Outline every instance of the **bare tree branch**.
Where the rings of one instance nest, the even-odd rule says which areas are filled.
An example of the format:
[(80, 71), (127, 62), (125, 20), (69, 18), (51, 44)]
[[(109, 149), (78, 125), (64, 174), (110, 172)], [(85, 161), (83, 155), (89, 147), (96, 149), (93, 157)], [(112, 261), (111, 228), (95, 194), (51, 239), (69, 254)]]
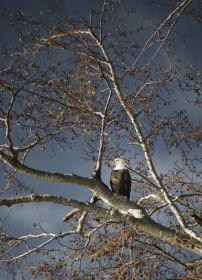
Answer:
[(102, 116), (102, 120), (100, 136), (100, 144), (98, 154), (98, 156), (95, 168), (93, 175), (94, 177), (99, 179), (101, 174), (102, 160), (104, 149), (104, 144), (105, 132), (106, 124), (107, 112), (110, 102), (112, 95), (112, 91), (110, 87), (109, 89), (109, 93), (105, 106), (104, 111)]
[(163, 195), (166, 203), (168, 203), (168, 204), (183, 230), (191, 237), (194, 238), (199, 241), (202, 242), (202, 238), (201, 238), (187, 226), (185, 221), (178, 208), (172, 201), (165, 187), (159, 177), (155, 168), (150, 152), (149, 145), (143, 134), (143, 133), (134, 113), (130, 109), (127, 105), (122, 95), (116, 75), (115, 70), (111, 61), (105, 48), (100, 42), (94, 33), (90, 30), (89, 33), (94, 40), (97, 45), (100, 49), (109, 66), (110, 72), (114, 86), (114, 90), (118, 98), (121, 105), (127, 114), (133, 126), (143, 151), (148, 167), (153, 178), (156, 184)]
[[(136, 227), (141, 230), (147, 235), (155, 237), (165, 241), (172, 245), (179, 246), (186, 249), (194, 252), (202, 256), (202, 246), (196, 240), (193, 244), (193, 240), (188, 237), (181, 235), (173, 230), (167, 228), (157, 223), (146, 215), (140, 218), (135, 218), (134, 216), (130, 216), (126, 215), (126, 213), (122, 215), (121, 212), (117, 212), (113, 213), (111, 211), (101, 207), (87, 203), (77, 201), (72, 199), (68, 199), (60, 196), (42, 195), (34, 195), (28, 196), (24, 196), (7, 199), (0, 199), (0, 205), (5, 205), (9, 207), (16, 204), (26, 203), (33, 202), (50, 202), (64, 205), (65, 206), (71, 206), (84, 212), (90, 212), (101, 217), (113, 220), (114, 221), (124, 222)], [(51, 242), (56, 237), (53, 237), (46, 242)], [(130, 213), (130, 208), (128, 212)], [(80, 226), (77, 228), (80, 229)]]
[(156, 57), (161, 48), (167, 39), (169, 35), (171, 30), (182, 12), (185, 10), (192, 1), (190, 0), (182, 0), (177, 6), (168, 16), (158, 27), (156, 31), (153, 33), (152, 34), (146, 42), (144, 46), (140, 52), (136, 59), (131, 66), (133, 69), (149, 45), (150, 43), (163, 27), (169, 24), (170, 20), (174, 17), (174, 22), (172, 22), (170, 27), (162, 43), (153, 57), (152, 60)]

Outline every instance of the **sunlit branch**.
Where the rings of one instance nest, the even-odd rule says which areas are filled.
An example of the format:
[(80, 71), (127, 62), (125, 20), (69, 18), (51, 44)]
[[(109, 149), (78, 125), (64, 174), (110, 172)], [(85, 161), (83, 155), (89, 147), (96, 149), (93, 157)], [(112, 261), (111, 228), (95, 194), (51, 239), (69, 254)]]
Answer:
[(156, 31), (152, 33), (152, 34), (146, 42), (144, 46), (140, 52), (136, 59), (131, 66), (131, 68), (134, 68), (137, 63), (149, 45), (150, 43), (164, 26), (166, 26), (166, 24), (169, 24), (170, 20), (172, 20), (173, 17), (176, 17), (175, 22), (180, 15), (188, 6), (192, 1), (193, 0), (185, 0), (178, 4), (177, 6), (168, 16), (159, 26)]
[(154, 84), (158, 84), (162, 83), (162, 80), (156, 80), (152, 81), (149, 81), (143, 84), (138, 90), (138, 91), (135, 92), (133, 103), (134, 103), (135, 99), (136, 98), (137, 98), (146, 87)]
[(78, 209), (73, 209), (63, 218), (63, 222), (67, 222), (68, 221), (72, 218), (78, 213), (81, 211)]
[[(187, 194), (182, 194), (178, 196), (172, 198), (173, 203), (174, 202), (177, 202), (184, 206), (188, 206), (184, 204), (181, 200), (188, 198), (194, 197), (198, 197), (202, 196), (202, 194), (200, 193), (191, 193)], [(152, 215), (165, 207), (169, 206), (168, 205), (168, 203), (163, 203), (161, 199), (162, 204), (163, 205), (161, 205), (155, 209), (149, 212), (149, 215), (152, 216)], [(193, 210), (190, 206), (188, 207)], [(152, 194), (151, 195), (152, 197)]]
[(29, 248), (29, 250), (17, 256), (12, 257), (7, 259), (2, 259), (0, 262), (7, 262), (15, 260), (21, 259), (33, 253), (38, 251), (55, 240), (60, 239), (58, 238), (63, 238), (70, 235), (76, 234), (79, 233), (75, 230), (76, 231), (72, 231), (64, 232), (59, 234), (49, 233), (44, 233), (36, 235), (32, 235), (22, 236), (18, 238), (13, 238), (16, 240), (25, 241), (23, 242), (33, 239), (45, 237), (44, 238), (50, 237), (49, 239), (37, 246), (33, 248)]
[(150, 199), (154, 199), (161, 202), (164, 200), (159, 196), (155, 194), (150, 194), (146, 196), (140, 198), (137, 203), (140, 204), (144, 201), (146, 201)]
[(34, 178), (48, 181), (53, 182), (68, 183), (80, 185), (87, 188), (100, 198), (107, 204), (120, 210), (120, 204), (122, 205), (121, 209), (123, 213), (131, 213), (134, 217), (139, 218), (146, 216), (146, 213), (143, 208), (142, 208), (133, 202), (132, 201), (128, 201), (125, 197), (114, 195), (103, 182), (90, 178), (83, 177), (75, 174), (67, 174), (55, 173), (44, 171), (39, 170), (32, 168), (20, 163), (17, 159), (6, 154), (2, 151), (0, 151), (0, 159), (10, 166), (14, 168), (19, 172), (25, 175), (30, 176)]
[(78, 228), (77, 226), (78, 232), (82, 235), (80, 236), (84, 236), (82, 237), (86, 236), (84, 230), (83, 232), (84, 223), (85, 225), (85, 220), (87, 216), (87, 212), (83, 212), (80, 218), (79, 219), (78, 224)]
[(104, 148), (104, 144), (105, 132), (106, 124), (107, 112), (110, 102), (112, 95), (112, 91), (110, 87), (109, 89), (109, 93), (105, 106), (103, 114), (101, 126), (100, 139), (99, 147), (98, 156), (97, 160), (96, 165), (93, 176), (96, 178), (100, 178), (101, 172), (102, 163), (102, 159)]
[(5, 135), (7, 140), (8, 146), (11, 152), (13, 153), (13, 144), (11, 136), (11, 130), (10, 119), (11, 111), (13, 107), (16, 95), (12, 92), (11, 93), (11, 99), (8, 109), (6, 117), (5, 126), (6, 124), (6, 131)]
[[(116, 75), (115, 70), (108, 54), (105, 48), (100, 42), (96, 36), (91, 30), (90, 34), (95, 41), (97, 45), (100, 49), (103, 54), (103, 55), (108, 63), (110, 69), (113, 85), (114, 83), (114, 90), (118, 98), (121, 105), (128, 116), (133, 126), (139, 141), (147, 163), (150, 172), (157, 186), (163, 195), (165, 201), (171, 209), (176, 218), (183, 229), (190, 237), (194, 238), (199, 241), (202, 242), (202, 238), (200, 237), (188, 227), (183, 217), (178, 208), (173, 202), (169, 194), (158, 175), (153, 162), (152, 157), (150, 153), (150, 148), (148, 143), (144, 136), (141, 128), (137, 120), (134, 112), (130, 110), (131, 109), (127, 106), (125, 101), (120, 90)], [(188, 1), (183, 1), (186, 2)]]
[(103, 36), (103, 22), (105, 10), (106, 2), (106, 0), (104, 0), (102, 7), (102, 9), (99, 22), (100, 33), (99, 36), (100, 41), (102, 44)]
[(154, 54), (150, 59), (148, 63), (147, 62), (147, 66), (151, 65), (151, 64), (153, 61), (157, 56), (162, 48), (165, 44), (171, 32), (177, 21), (179, 17), (183, 11), (183, 10), (188, 6), (184, 7), (184, 9), (183, 9), (177, 14), (177, 18), (175, 18), (173, 22), (170, 25), (169, 30), (168, 30), (166, 35), (164, 35), (164, 38), (160, 40), (160, 45)]
[(27, 83), (26, 81), (22, 86), (21, 86), (17, 89), (16, 90), (7, 84), (4, 83), (6, 82), (1, 81), (0, 83), (9, 90), (11, 95), (11, 99), (9, 104), (8, 106), (8, 110), (5, 119), (1, 119), (4, 120), (6, 128), (5, 136), (7, 141), (7, 144), (5, 144), (5, 147), (9, 148), (10, 152), (14, 155), (16, 156), (17, 155), (16, 150), (14, 147), (11, 134), (11, 122), (10, 124), (11, 118), (11, 114), (15, 101), (16, 98), (18, 93), (24, 88)]
[[(36, 194), (29, 196), (24, 196), (7, 199), (0, 199), (0, 205), (5, 205), (9, 207), (13, 205), (18, 204), (33, 202), (50, 202), (66, 206), (70, 206), (80, 210), (84, 212), (90, 212), (101, 217), (105, 218), (109, 220), (122, 222), (127, 223), (138, 228), (138, 229), (143, 230), (146, 235), (153, 236), (161, 239), (173, 245), (190, 250), (202, 255), (202, 247), (197, 241), (193, 242), (193, 240), (188, 237), (175, 232), (175, 231), (165, 227), (151, 219), (147, 216), (143, 216), (142, 218), (134, 218), (134, 216), (129, 216), (120, 212), (113, 212), (113, 213), (109, 210), (93, 204), (81, 202), (72, 199), (68, 199), (60, 196), (42, 195), (37, 195)], [(53, 241), (55, 237), (51, 237), (43, 246)]]

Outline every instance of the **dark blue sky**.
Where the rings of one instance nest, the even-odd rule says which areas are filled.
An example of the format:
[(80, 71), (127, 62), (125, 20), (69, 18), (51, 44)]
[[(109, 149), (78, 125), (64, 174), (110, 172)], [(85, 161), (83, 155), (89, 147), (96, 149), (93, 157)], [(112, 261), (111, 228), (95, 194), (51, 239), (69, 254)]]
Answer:
[[(79, 147), (80, 143), (76, 144), (74, 149), (70, 150), (66, 153), (59, 149), (50, 157), (46, 155), (49, 154), (45, 151), (36, 151), (32, 160), (32, 166), (52, 171), (69, 172), (77, 172), (82, 175), (87, 176), (91, 175), (93, 164), (81, 159), (80, 156)], [(180, 32), (187, 34), (183, 42), (179, 41), (177, 50), (183, 59), (199, 67), (202, 66), (199, 56), (202, 46), (202, 38), (201, 25), (191, 21), (181, 20), (178, 24)], [(12, 10), (10, 11), (17, 10), (23, 11), (31, 15), (38, 17), (46, 16), (47, 10), (50, 6), (49, 2), (37, 0), (33, 1), (20, 0), (16, 1), (10, 0), (0, 0), (0, 7)], [(69, 0), (67, 1), (55, 1), (57, 7), (66, 7), (61, 11), (67, 16), (74, 17), (76, 12), (78, 18), (83, 17), (88, 18), (91, 10), (100, 7), (100, 1), (88, 0)], [(133, 6), (134, 2), (130, 0), (120, 1), (117, 3), (124, 4), (128, 13), (127, 22), (129, 26), (133, 24), (134, 19), (134, 15), (133, 11), (134, 7), (138, 12), (136, 16), (140, 17), (144, 16), (156, 20), (164, 18), (168, 11), (159, 6), (141, 5), (143, 4)], [(87, 197), (88, 193), (80, 187), (74, 186), (67, 190), (67, 186), (52, 184), (41, 182), (33, 183), (35, 188), (36, 186), (39, 193), (53, 193), (68, 195), (75, 198), (79, 195), (82, 198)], [(17, 45), (19, 36), (14, 30), (14, 26), (8, 27), (8, 21), (4, 18), (0, 18), (1, 48), (4, 44), (13, 45)], [(156, 162), (163, 162), (166, 154), (162, 147), (161, 152), (156, 154)], [(107, 184), (109, 181), (110, 169), (104, 166), (103, 179)], [(167, 166), (159, 164), (159, 168), (163, 171), (167, 169)], [(182, 100), (181, 104), (176, 104), (176, 108), (184, 107), (183, 100)], [(198, 111), (193, 112), (194, 117), (199, 118)], [(9, 211), (5, 207), (4, 211)], [(168, 160), (166, 164), (170, 164)], [(26, 179), (29, 183), (30, 179)], [(33, 206), (25, 206), (29, 208)]]
[[(63, 172), (67, 170), (70, 172), (77, 172), (82, 175), (91, 176), (92, 164), (85, 161), (80, 158), (79, 147), (79, 143), (76, 144), (74, 150), (69, 150), (67, 154), (60, 150), (59, 150), (49, 158), (47, 155), (46, 151), (37, 151), (34, 156), (34, 161), (32, 158), (32, 164), (43, 169), (44, 165), (46, 170)], [(187, 34), (183, 42), (179, 41), (177, 51), (184, 60), (201, 68), (202, 64), (199, 58), (202, 46), (202, 38), (201, 25), (191, 21), (181, 20), (178, 24), (180, 32)], [(42, 1), (38, 0), (32, 1), (20, 0), (16, 1), (10, 0), (0, 0), (0, 7), (12, 10), (18, 10), (23, 11), (31, 15), (38, 17), (46, 16), (47, 10), (50, 6), (48, 1)], [(66, 7), (61, 11), (67, 16), (73, 17), (77, 12), (77, 17), (89, 17), (90, 10), (95, 9), (100, 7), (100, 1), (88, 0), (69, 0), (67, 1), (55, 1), (57, 7)], [(12, 45), (17, 45), (19, 36), (14, 30), (13, 26), (9, 27), (8, 22), (5, 18), (0, 18), (0, 33), (1, 39), (0, 43), (1, 47), (5, 44)], [(168, 11), (159, 6), (141, 5), (135, 5), (135, 8), (138, 12), (136, 16), (141, 17), (155, 18), (155, 20), (164, 18)], [(62, 186), (56, 186), (39, 182), (37, 188), (40, 193), (48, 192), (51, 193), (66, 194)], [(124, 4), (128, 13), (127, 22), (129, 26), (133, 24), (134, 19), (133, 6), (134, 2), (130, 0), (119, 1), (120, 5)], [(79, 193), (81, 197), (86, 197), (86, 191), (78, 187), (74, 186), (73, 188), (69, 188), (68, 195), (75, 197)], [(164, 162), (165, 152), (162, 148), (160, 153), (156, 154), (156, 162)], [(108, 167), (104, 167), (103, 180), (108, 183), (110, 171)], [(199, 118), (198, 111), (192, 113), (194, 117)], [(182, 100), (181, 104), (176, 104), (176, 108), (184, 105)], [(167, 166), (162, 166), (160, 164), (162, 170), (167, 169)]]
[[(40, 222), (47, 231), (60, 231), (65, 230), (66, 226), (62, 223), (62, 219), (66, 212), (66, 208), (61, 206), (46, 204), (40, 205), (29, 204), (22, 206), (15, 206), (10, 209), (3, 207), (0, 214), (3, 224), (9, 224), (9, 231), (17, 235), (29, 233), (34, 222)], [(80, 143), (76, 144), (74, 149), (68, 150), (65, 154), (60, 148), (50, 157), (48, 156), (49, 152), (45, 151), (37, 151), (31, 161), (33, 167), (35, 167), (56, 172), (74, 172), (84, 176), (90, 176), (92, 171), (93, 165), (80, 158), (79, 147)], [(187, 22), (183, 20), (179, 22), (179, 30), (188, 35), (184, 42), (178, 42), (178, 47), (177, 51), (184, 60), (195, 65), (202, 69), (202, 63), (200, 57), (202, 46), (202, 26), (193, 22)], [(61, 184), (53, 184), (37, 181), (33, 181), (28, 178), (23, 179), (31, 185), (41, 194), (45, 193), (62, 195), (74, 198), (87, 199), (90, 193), (79, 187), (75, 186), (68, 186)], [(19, 0), (0, 0), (0, 7), (7, 8), (13, 10), (17, 9), (28, 13), (34, 16), (40, 17), (45, 15), (48, 8), (47, 2), (38, 0), (33, 1)], [(100, 6), (100, 1), (96, 0), (69, 0), (64, 2), (66, 9), (64, 12), (67, 16), (73, 16), (75, 11), (78, 17), (84, 17), (88, 18), (90, 10)], [(6, 43), (9, 45), (15, 45), (18, 41), (18, 35), (13, 31), (13, 27), (8, 27), (8, 21), (4, 18), (0, 18), (0, 35), (1, 39), (0, 44), (1, 48)], [(138, 5), (139, 16), (161, 18), (168, 12), (159, 8), (150, 7), (146, 5)], [(156, 161), (159, 165), (159, 170), (163, 171), (167, 169), (169, 164), (168, 159), (165, 165), (165, 158), (166, 154), (163, 148), (156, 156)], [(104, 166), (103, 179), (107, 184), (109, 181), (110, 169)], [(131, 9), (132, 0), (119, 0), (120, 3)], [(133, 23), (133, 15), (132, 12), (128, 18), (129, 25)], [(193, 117), (199, 118), (198, 110)], [(62, 8), (62, 1), (54, 1), (59, 4)]]

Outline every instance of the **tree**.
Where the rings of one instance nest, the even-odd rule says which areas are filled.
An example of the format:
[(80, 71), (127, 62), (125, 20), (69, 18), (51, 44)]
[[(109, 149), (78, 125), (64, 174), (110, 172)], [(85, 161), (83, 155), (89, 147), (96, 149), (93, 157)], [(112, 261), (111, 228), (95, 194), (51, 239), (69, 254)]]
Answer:
[[(145, 18), (134, 17), (133, 22), (127, 24), (128, 13), (135, 13), (135, 8), (125, 9), (123, 4), (116, 1), (104, 1), (98, 11), (92, 10), (88, 21), (76, 18), (70, 19), (65, 17), (60, 10), (52, 9), (52, 16), (41, 19), (34, 19), (21, 12), (11, 13), (4, 10), (15, 26), (25, 26), (16, 49), (6, 53), (9, 65), (1, 68), (1, 94), (0, 113), (2, 142), (0, 153), (2, 175), (4, 179), (5, 189), (4, 196), (0, 201), (1, 207), (10, 207), (15, 210), (17, 204), (35, 203), (39, 207), (43, 202), (72, 207), (64, 218), (67, 230), (59, 232), (55, 228), (55, 233), (46, 231), (40, 224), (33, 224), (34, 230), (17, 237), (7, 229), (5, 219), (2, 223), (1, 246), (2, 265), (15, 274), (17, 268), (23, 279), (25, 273), (31, 273), (35, 276), (50, 279), (101, 279), (105, 277), (112, 279), (165, 279), (184, 276), (184, 279), (198, 279), (201, 272), (200, 258), (202, 251), (201, 226), (196, 222), (200, 219), (201, 191), (200, 154), (201, 126), (199, 119), (201, 80), (201, 70), (183, 60), (179, 51), (180, 39), (185, 39), (185, 35), (181, 34), (180, 23), (190, 18), (199, 24), (201, 20), (192, 0), (170, 1), (168, 8), (163, 2), (161, 19), (148, 24)], [(68, 156), (71, 150), (76, 151), (75, 143), (80, 144), (80, 155), (93, 165), (91, 176), (81, 176), (78, 171), (74, 173), (65, 172), (63, 166), (51, 171), (46, 165), (42, 169), (32, 165), (34, 156), (40, 149), (45, 149), (52, 154), (62, 148)], [(112, 193), (107, 184), (103, 182), (103, 165), (118, 156), (128, 160), (133, 180), (133, 191), (131, 200)], [(77, 185), (89, 191), (92, 195), (88, 201), (70, 198), (63, 195), (42, 194), (28, 186), (42, 181), (47, 181), (51, 183), (64, 183), (69, 189)], [(165, 154), (165, 163), (162, 168), (158, 160), (161, 152)], [(26, 182), (26, 177), (33, 179)], [(138, 4), (134, 2), (136, 9)]]

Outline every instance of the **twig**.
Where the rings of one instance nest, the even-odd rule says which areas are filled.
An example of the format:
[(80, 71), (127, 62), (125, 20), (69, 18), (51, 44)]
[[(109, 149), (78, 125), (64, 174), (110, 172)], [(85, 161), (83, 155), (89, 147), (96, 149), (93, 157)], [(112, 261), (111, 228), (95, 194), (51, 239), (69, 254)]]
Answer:
[(72, 218), (78, 213), (81, 211), (78, 209), (74, 209), (68, 213), (63, 219), (63, 222), (66, 222)]
[(110, 102), (112, 95), (112, 91), (110, 87), (109, 89), (109, 93), (105, 106), (103, 114), (101, 126), (100, 139), (99, 147), (98, 156), (95, 169), (93, 175), (94, 178), (96, 178), (100, 179), (101, 173), (102, 159), (104, 148), (104, 144), (105, 132), (106, 124), (107, 112)]
[(140, 52), (136, 59), (131, 66), (131, 68), (134, 68), (137, 63), (149, 45), (150, 43), (153, 39), (159, 32), (172, 18), (174, 15), (175, 17), (176, 13), (178, 18), (181, 12), (182, 13), (187, 6), (191, 3), (191, 0), (185, 0), (178, 4), (177, 6), (168, 16), (159, 26), (156, 31), (152, 33), (152, 34), (146, 42), (144, 46)]

